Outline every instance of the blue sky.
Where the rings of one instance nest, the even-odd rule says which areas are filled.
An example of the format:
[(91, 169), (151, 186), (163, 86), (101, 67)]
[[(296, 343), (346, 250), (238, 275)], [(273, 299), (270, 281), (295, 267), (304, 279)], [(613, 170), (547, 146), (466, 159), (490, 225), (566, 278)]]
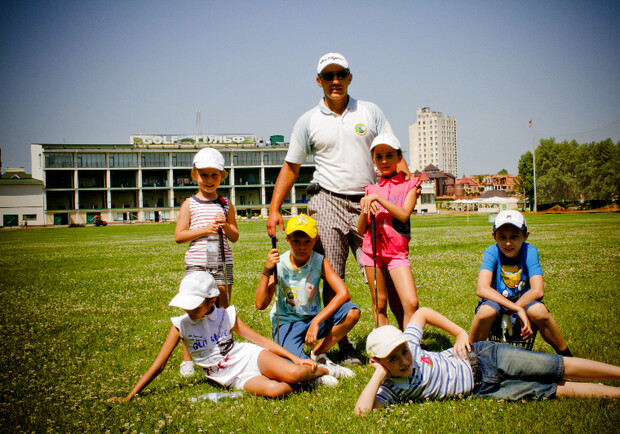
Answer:
[(532, 132), (527, 123), (533, 118), (535, 137), (553, 137), (584, 142), (620, 137), (620, 1), (340, 1), (336, 2), (296, 1), (23, 1), (0, 2), (0, 143), (3, 167), (30, 167), (30, 143), (128, 143), (130, 134), (195, 134), (197, 111), (201, 111), (203, 133), (253, 133), (262, 138), (281, 133), (288, 141), (295, 119), (318, 102), (322, 94), (315, 82), (316, 64), (322, 54), (335, 50), (348, 57), (353, 75), (350, 95), (375, 102), (383, 109), (402, 143), (408, 144), (408, 126), (415, 121), (417, 108), (426, 106), (458, 119), (459, 176), (495, 172), (504, 168), (516, 174), (519, 157), (532, 147)]

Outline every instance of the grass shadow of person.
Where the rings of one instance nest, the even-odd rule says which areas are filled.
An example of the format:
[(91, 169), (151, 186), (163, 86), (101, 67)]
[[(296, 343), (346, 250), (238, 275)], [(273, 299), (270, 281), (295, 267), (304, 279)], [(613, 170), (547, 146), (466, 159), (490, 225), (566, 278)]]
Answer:
[(425, 331), (422, 338), (420, 347), (426, 351), (436, 352), (440, 352), (448, 349), (453, 347), (453, 344), (450, 340), (448, 336), (440, 332), (436, 331)]

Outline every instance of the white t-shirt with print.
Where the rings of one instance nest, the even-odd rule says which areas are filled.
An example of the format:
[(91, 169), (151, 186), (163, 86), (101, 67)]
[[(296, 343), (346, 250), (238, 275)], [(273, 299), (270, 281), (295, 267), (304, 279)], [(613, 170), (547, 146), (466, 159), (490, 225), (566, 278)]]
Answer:
[(196, 321), (192, 321), (188, 314), (171, 318), (171, 322), (178, 330), (195, 364), (202, 368), (207, 377), (226, 387), (232, 385), (237, 377), (247, 369), (255, 369), (256, 357), (251, 357), (264, 349), (259, 346), (246, 342), (234, 342), (232, 329), (236, 321), (236, 310), (233, 305), (225, 309), (216, 308), (209, 314)]

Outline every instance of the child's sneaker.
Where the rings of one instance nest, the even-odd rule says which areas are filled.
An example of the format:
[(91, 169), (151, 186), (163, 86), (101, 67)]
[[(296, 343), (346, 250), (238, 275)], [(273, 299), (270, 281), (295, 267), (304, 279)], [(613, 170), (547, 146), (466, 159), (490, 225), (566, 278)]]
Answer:
[(338, 365), (334, 363), (328, 358), (326, 354), (315, 355), (313, 351), (311, 353), (311, 359), (315, 361), (318, 364), (327, 368), (329, 372), (329, 375), (340, 378), (344, 378), (346, 377), (350, 378), (355, 377), (355, 373), (351, 369)]
[(195, 373), (194, 362), (190, 360), (191, 361), (183, 361), (180, 366), (180, 375), (183, 377), (190, 377), (194, 375)]
[(339, 382), (338, 383), (338, 379), (334, 376), (330, 375), (324, 375), (319, 377), (318, 377), (308, 383), (312, 388), (315, 388), (320, 386), (333, 387), (337, 386)]
[(322, 354), (316, 355), (313, 350), (311, 350), (310, 357), (310, 359), (314, 361), (318, 364), (326, 364), (329, 359), (326, 354)]
[(330, 361), (328, 364), (320, 365), (325, 366), (328, 370), (330, 375), (340, 378), (350, 378), (355, 377), (355, 373), (350, 369), (343, 366), (337, 365)]

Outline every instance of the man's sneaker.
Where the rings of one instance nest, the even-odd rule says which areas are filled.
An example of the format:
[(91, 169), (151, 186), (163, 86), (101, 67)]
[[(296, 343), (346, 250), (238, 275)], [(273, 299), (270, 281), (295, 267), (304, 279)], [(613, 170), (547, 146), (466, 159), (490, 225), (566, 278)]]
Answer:
[(190, 360), (191, 361), (183, 361), (180, 366), (180, 375), (183, 377), (190, 377), (194, 375), (195, 373), (194, 362)]
[(346, 344), (339, 343), (340, 350), (340, 354), (342, 358), (342, 365), (361, 365), (361, 361), (357, 356), (355, 349), (355, 342), (348, 341), (348, 345)]
[(313, 388), (320, 387), (318, 386), (334, 387), (338, 385), (338, 380), (335, 376), (329, 375), (322, 375), (324, 376), (317, 377), (309, 382), (308, 384)]

